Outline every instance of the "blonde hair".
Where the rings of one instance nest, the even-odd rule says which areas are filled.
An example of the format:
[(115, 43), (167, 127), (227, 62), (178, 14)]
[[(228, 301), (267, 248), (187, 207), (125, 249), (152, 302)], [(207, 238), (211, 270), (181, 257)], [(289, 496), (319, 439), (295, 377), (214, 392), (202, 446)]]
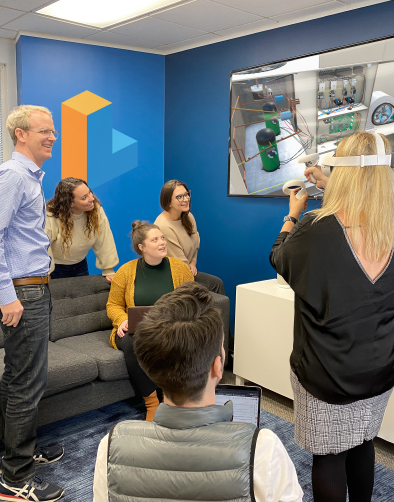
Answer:
[[(360, 252), (363, 248), (363, 253), (368, 260), (379, 261), (392, 250), (394, 243), (394, 175), (390, 166), (386, 165), (363, 166), (338, 166), (334, 167), (325, 192), (322, 208), (314, 211), (315, 222), (323, 218), (340, 212), (344, 214), (346, 226), (351, 227), (352, 244), (356, 252)], [(367, 155), (377, 155), (376, 141), (373, 134), (366, 132), (358, 132), (338, 143), (336, 157)], [(390, 154), (392, 149), (390, 143), (386, 137), (380, 134), (384, 142), (386, 154)]]
[(26, 131), (30, 128), (30, 117), (32, 113), (36, 112), (40, 112), (45, 113), (52, 117), (50, 110), (45, 107), (40, 106), (28, 105), (20, 105), (12, 110), (9, 115), (7, 119), (6, 125), (14, 145), (17, 143), (17, 138), (15, 134), (15, 129), (19, 128)]

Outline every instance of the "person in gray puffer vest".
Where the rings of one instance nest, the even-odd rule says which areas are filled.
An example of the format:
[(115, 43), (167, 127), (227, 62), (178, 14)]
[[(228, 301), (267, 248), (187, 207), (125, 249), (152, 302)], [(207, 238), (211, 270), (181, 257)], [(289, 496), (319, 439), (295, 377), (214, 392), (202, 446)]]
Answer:
[(220, 313), (213, 305), (213, 299), (206, 287), (197, 283), (187, 282), (158, 300), (138, 326), (134, 338), (134, 348), (139, 364), (164, 394), (164, 403), (159, 405), (152, 422), (133, 420), (118, 423), (101, 442), (98, 450), (94, 481), (94, 502), (214, 501), (261, 502), (301, 502), (303, 495), (293, 464), (278, 437), (267, 429), (260, 430), (251, 424), (232, 422), (232, 401), (222, 406), (215, 405), (215, 388), (222, 377), (225, 357), (223, 345), (223, 328)]

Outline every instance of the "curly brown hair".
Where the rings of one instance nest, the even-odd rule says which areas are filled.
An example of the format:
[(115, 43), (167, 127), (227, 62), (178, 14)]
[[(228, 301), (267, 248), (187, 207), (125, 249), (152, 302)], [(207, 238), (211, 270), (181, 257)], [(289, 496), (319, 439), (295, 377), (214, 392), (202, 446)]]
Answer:
[[(63, 254), (70, 253), (72, 242), (72, 236), (74, 224), (71, 207), (74, 197), (73, 191), (80, 185), (84, 184), (89, 188), (85, 180), (69, 177), (60, 181), (56, 187), (54, 197), (47, 202), (47, 213), (51, 216), (59, 218), (61, 227), (62, 247)], [(100, 201), (94, 195), (94, 209), (86, 213), (87, 219), (84, 233), (88, 239), (92, 238), (95, 234), (99, 234), (99, 212), (101, 205)]]

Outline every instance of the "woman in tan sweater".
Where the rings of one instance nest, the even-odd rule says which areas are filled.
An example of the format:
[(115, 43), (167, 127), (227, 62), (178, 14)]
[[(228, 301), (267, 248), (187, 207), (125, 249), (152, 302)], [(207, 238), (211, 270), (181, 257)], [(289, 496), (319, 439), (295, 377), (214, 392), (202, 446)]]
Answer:
[(102, 275), (110, 281), (115, 273), (113, 269), (119, 262), (115, 244), (108, 220), (99, 201), (94, 195), (84, 180), (69, 177), (59, 182), (56, 188), (54, 197), (47, 204), (47, 217), (45, 230), (50, 240), (49, 254), (52, 258), (50, 273), (51, 279), (89, 275), (86, 256), (92, 247), (97, 259), (96, 264), (97, 268), (102, 269)]
[(191, 193), (185, 183), (177, 180), (170, 180), (164, 184), (161, 190), (160, 197), (160, 204), (164, 211), (156, 218), (155, 223), (163, 233), (167, 242), (168, 250), (168, 256), (176, 257), (184, 262), (190, 269), (195, 279), (195, 281), (205, 285), (210, 291), (224, 295), (225, 293), (223, 283), (221, 279), (213, 275), (197, 271), (197, 255), (200, 245), (200, 239), (196, 223), (194, 216), (190, 213), (191, 203)]
[(136, 392), (143, 396), (147, 409), (147, 420), (152, 421), (156, 409), (159, 404), (155, 385), (139, 366), (133, 350), (133, 334), (128, 334), (128, 307), (153, 305), (161, 296), (172, 291), (185, 282), (193, 280), (193, 276), (189, 268), (181, 261), (175, 258), (167, 257), (167, 245), (162, 232), (157, 226), (138, 220), (132, 223), (133, 228), (131, 236), (134, 251), (142, 257), (128, 262), (119, 269), (113, 278), (107, 305), (107, 314), (113, 324), (110, 342), (113, 347), (123, 351), (130, 380)]

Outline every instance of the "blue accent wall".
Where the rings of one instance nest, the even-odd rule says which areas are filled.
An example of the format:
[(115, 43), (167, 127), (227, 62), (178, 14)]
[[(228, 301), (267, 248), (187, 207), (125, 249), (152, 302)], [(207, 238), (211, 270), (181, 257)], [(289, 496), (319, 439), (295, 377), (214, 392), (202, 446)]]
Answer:
[[(315, 51), (330, 50), (341, 46), (387, 36), (393, 36), (394, 2), (390, 1), (372, 6), (206, 46), (166, 56), (165, 169), (165, 180), (178, 179), (185, 181), (193, 192), (192, 211), (196, 219), (201, 238), (201, 246), (198, 258), (197, 269), (222, 277), (234, 313), (235, 285), (274, 278), (275, 274), (269, 263), (269, 253), (282, 225), (283, 218), (288, 212), (287, 200), (227, 197), (230, 71), (289, 58), (295, 58)], [(316, 203), (311, 202), (308, 209), (316, 207)]]
[[(112, 127), (138, 141), (138, 167), (100, 186), (95, 190), (108, 216), (116, 240), (121, 264), (134, 257), (128, 235), (132, 221), (137, 218), (153, 221), (159, 213), (159, 192), (163, 182), (175, 178), (185, 181), (193, 191), (192, 211), (196, 218), (202, 241), (197, 266), (199, 270), (217, 275), (223, 279), (234, 313), (235, 285), (273, 278), (275, 274), (268, 261), (270, 249), (281, 227), (283, 217), (289, 210), (285, 199), (254, 199), (227, 197), (229, 109), (229, 80), (231, 71), (247, 67), (387, 36), (393, 36), (394, 1), (372, 6), (198, 48), (166, 56), (24, 36), (20, 37), (17, 47), (18, 102), (44, 105), (53, 111), (55, 127), (60, 127), (60, 103), (88, 89), (113, 103)], [(54, 148), (53, 158), (45, 163), (44, 189), (47, 198), (51, 197), (60, 178), (60, 137)], [(94, 257), (89, 256), (90, 273), (96, 273)], [(308, 208), (317, 207), (313, 201)]]
[[(164, 80), (165, 60), (164, 56), (98, 46), (45, 39), (21, 35), (17, 45), (18, 104), (35, 104), (48, 107), (53, 113), (55, 127), (59, 130), (61, 123), (61, 103), (82, 92), (88, 90), (112, 102), (112, 117), (107, 126), (110, 139), (112, 128), (138, 141), (138, 166), (130, 171), (99, 186), (94, 191), (100, 200), (109, 219), (116, 243), (121, 265), (136, 256), (131, 250), (129, 234), (131, 230), (131, 222), (136, 219), (154, 220), (160, 211), (158, 196), (163, 180), (164, 136)], [(43, 184), (46, 198), (52, 198), (56, 186), (61, 177), (61, 135), (55, 144), (52, 158), (44, 163), (43, 169), (46, 173)], [(95, 257), (91, 251), (88, 257), (90, 273), (101, 273), (95, 267)], [(124, 160), (121, 151), (115, 154), (120, 161)], [(100, 152), (101, 141), (97, 140), (97, 152)], [(137, 153), (137, 143), (134, 148)]]

